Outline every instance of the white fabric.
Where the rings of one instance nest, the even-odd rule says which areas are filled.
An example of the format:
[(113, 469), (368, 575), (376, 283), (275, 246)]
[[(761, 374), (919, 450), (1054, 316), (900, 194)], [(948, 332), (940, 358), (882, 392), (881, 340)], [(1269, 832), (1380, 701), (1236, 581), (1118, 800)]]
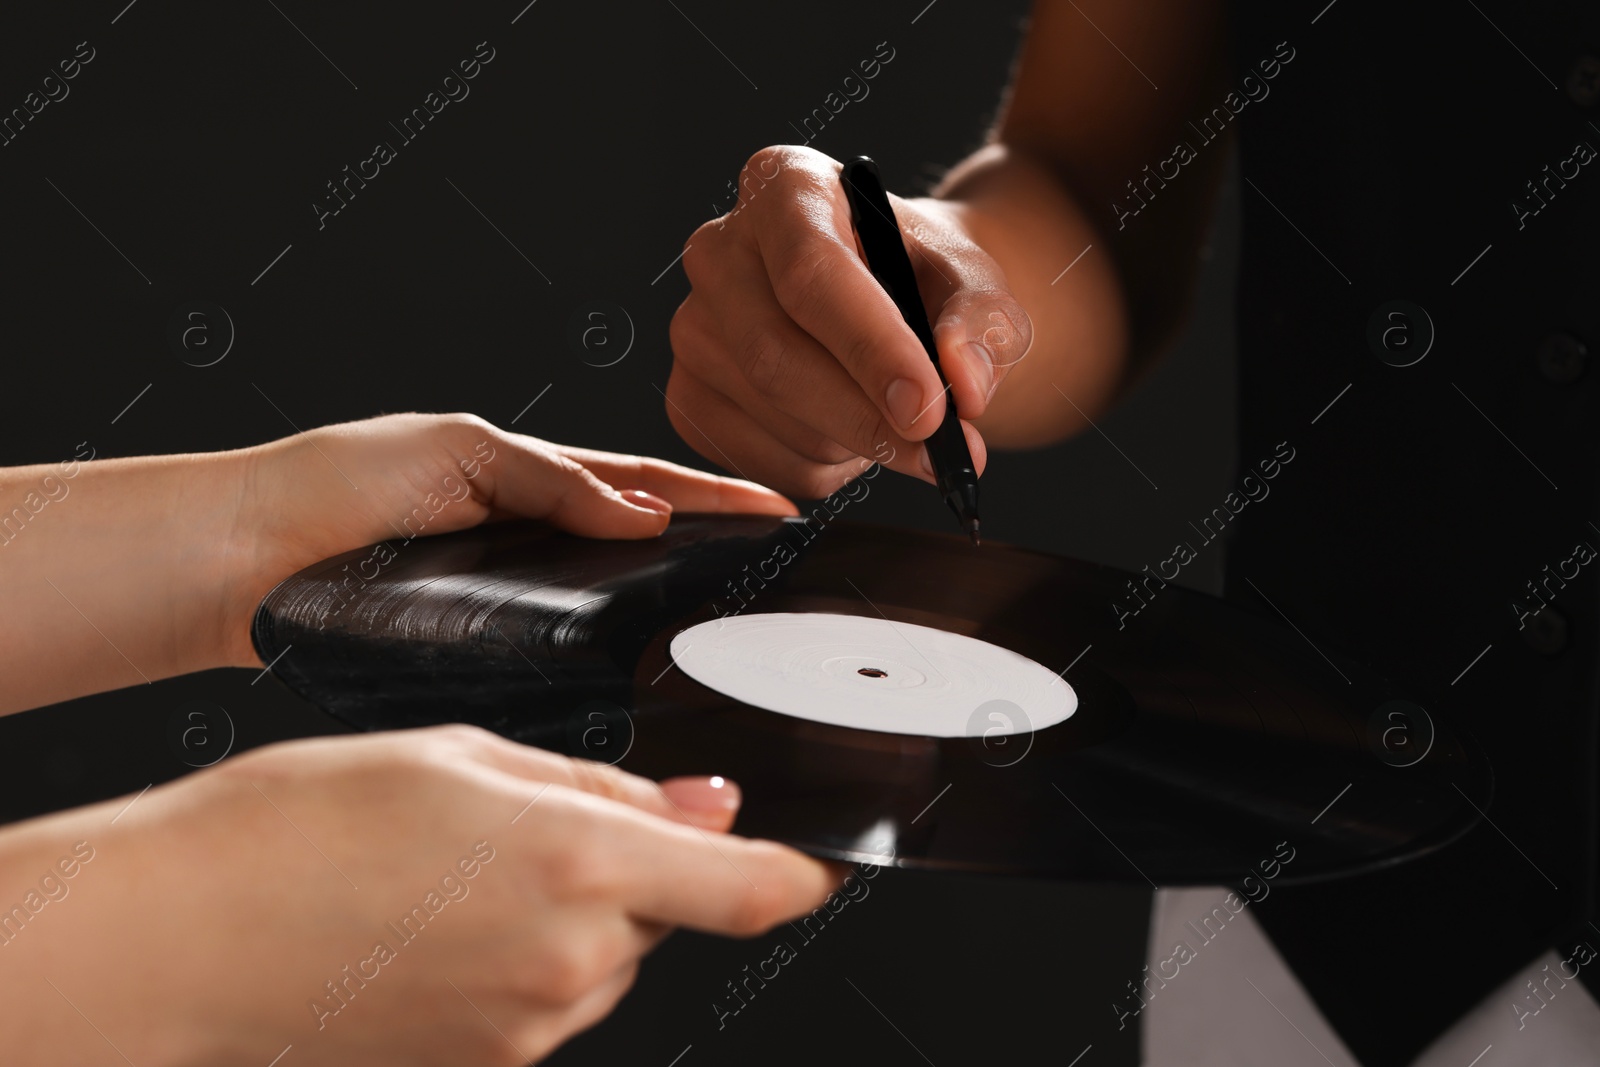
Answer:
[[(1222, 887), (1157, 891), (1152, 914), (1148, 974), (1174, 973), (1170, 960), (1177, 942), (1187, 943), (1192, 954), (1171, 980), (1144, 987), (1140, 1012), (1145, 1067), (1359, 1067), (1272, 945), (1246, 906), (1224, 923), (1199, 926), (1230, 893)], [(1600, 1063), (1600, 1008), (1577, 979), (1559, 980), (1558, 956), (1550, 951), (1507, 980), (1413, 1061), (1413, 1067), (1574, 1067)], [(1374, 989), (1372, 1011), (1404, 1011), (1404, 996)], [(1430, 967), (1449, 967), (1447, 959), (1408, 971), (1404, 981), (1426, 981)], [(1529, 982), (1537, 984), (1543, 1000), (1530, 993)], [(1130, 992), (1122, 1008), (1138, 1007)], [(1462, 937), (1462, 951), (1470, 951), (1470, 937)]]

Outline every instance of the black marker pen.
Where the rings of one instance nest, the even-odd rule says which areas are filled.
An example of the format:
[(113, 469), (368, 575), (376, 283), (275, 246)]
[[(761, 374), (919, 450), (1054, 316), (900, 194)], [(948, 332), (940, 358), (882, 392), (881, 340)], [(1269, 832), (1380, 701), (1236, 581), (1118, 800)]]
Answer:
[(978, 490), (977, 473), (946, 381), (909, 257), (874, 161), (863, 155), (844, 163), (841, 178), (851, 208), (853, 221), (869, 270), (895, 303), (903, 318), (921, 343), (933, 363), (947, 394), (943, 422), (925, 442), (939, 491), (973, 541), (979, 543)]

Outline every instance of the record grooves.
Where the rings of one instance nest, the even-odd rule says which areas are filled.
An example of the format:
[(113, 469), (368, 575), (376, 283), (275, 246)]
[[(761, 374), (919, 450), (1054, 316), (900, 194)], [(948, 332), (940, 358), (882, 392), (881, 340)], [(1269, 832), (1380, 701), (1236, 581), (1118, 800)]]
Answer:
[[(1379, 759), (1372, 742), (1373, 712), (1395, 695), (1350, 662), (1333, 669), (1297, 635), (1207, 596), (1168, 587), (1120, 631), (1112, 609), (1130, 575), (1104, 567), (986, 543), (979, 551), (960, 538), (834, 522), (819, 534), (798, 520), (680, 515), (662, 538), (640, 542), (582, 541), (535, 524), (507, 523), (392, 546), (392, 560), (374, 573), (357, 567), (369, 551), (336, 556), (282, 582), (260, 605), (253, 633), (259, 653), (292, 689), (341, 719), (368, 730), (464, 720), (531, 744), (609, 762), (650, 777), (704, 773), (737, 779), (747, 796), (736, 830), (844, 861), (879, 861), (889, 849), (900, 866), (1168, 885), (1229, 883), (1286, 839), (1298, 852), (1280, 882), (1313, 880), (1401, 861), (1444, 844), (1472, 826), (1490, 791), (1487, 763), (1439, 722), (1425, 758), (1405, 767)], [(692, 678), (669, 655), (673, 636), (699, 623), (777, 613), (824, 613), (882, 620), (902, 634), (919, 625), (988, 642), (1060, 674), (1077, 697), (1077, 710), (1062, 722), (1005, 736), (924, 736), (819, 723), (737, 702)], [(901, 658), (935, 666), (909, 643)]]

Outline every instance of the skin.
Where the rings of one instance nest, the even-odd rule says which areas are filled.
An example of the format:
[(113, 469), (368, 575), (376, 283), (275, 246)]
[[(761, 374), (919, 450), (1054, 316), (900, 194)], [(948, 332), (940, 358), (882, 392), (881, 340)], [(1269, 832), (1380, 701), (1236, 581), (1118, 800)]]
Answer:
[[(123, 800), (33, 821), (0, 832), (0, 871), (47, 871), (77, 841), (93, 842), (97, 857), (3, 951), (0, 994), (32, 1027), (0, 1036), (5, 1062), (76, 1063), (106, 1057), (110, 1040), (137, 1063), (265, 1063), (291, 1040), (298, 1062), (525, 1063), (606, 1013), (631, 980), (634, 964), (669, 925), (750, 934), (816, 906), (832, 883), (827, 868), (778, 846), (725, 836), (736, 801), (706, 780), (651, 784), (456, 729), (272, 746), (153, 791), (119, 815)], [(1225, 151), (1205, 151), (1124, 236), (1111, 237), (1107, 205), (1146, 164), (1167, 155), (1193, 105), (1225, 92), (1220, 0), (1174, 5), (1040, 2), (1002, 119), (988, 146), (957, 166), (930, 198), (892, 199), (932, 319), (949, 393), (860, 261), (834, 159), (794, 146), (763, 149), (747, 163), (736, 208), (690, 236), (683, 262), (694, 289), (673, 320), (667, 417), (700, 454), (799, 496), (826, 496), (890, 447), (892, 468), (931, 481), (921, 442), (956, 402), (981, 471), (990, 445), (1027, 448), (1067, 437), (1116, 399), (1181, 323), (1206, 214)], [(254, 664), (245, 626), (251, 608), (276, 579), (327, 555), (378, 540), (484, 438), (485, 424), (456, 417), (447, 425), (338, 427), (246, 452), (85, 465), (71, 523), (45, 512), (56, 532), (13, 540), (0, 582), (14, 630), (0, 649), (10, 710), (208, 666)], [(683, 507), (788, 513), (788, 505), (752, 486), (503, 435), (469, 498), (442, 511), (435, 533), (507, 513), (539, 515), (588, 536), (652, 536), (667, 522), (659, 502), (616, 490), (643, 490)], [(478, 839), (499, 850), (471, 890), (320, 1029), (307, 1000), (370, 947), (345, 932), (380, 930)], [(54, 468), (7, 471), (0, 489), (26, 488)], [(143, 546), (134, 567), (119, 545)]]
[(1043, 0), (1037, 6), (1001, 121), (987, 146), (956, 166), (931, 198), (891, 199), (930, 317), (949, 390), (864, 265), (852, 230), (837, 161), (806, 147), (772, 146), (753, 155), (740, 176), (740, 202), (690, 235), (682, 261), (693, 289), (672, 320), (673, 369), (667, 391), (667, 415), (684, 440), (708, 458), (796, 496), (822, 497), (844, 484), (883, 440), (896, 448), (890, 468), (932, 481), (921, 442), (936, 428), (953, 398), (980, 472), (989, 447), (1035, 447), (1071, 436), (1112, 403), (1178, 330), (1197, 270), (1199, 247), (1226, 150), (1208, 147), (1128, 229), (1113, 239), (1110, 205), (1146, 165), (1168, 156), (1198, 102), (1220, 100), (1227, 90), (1222, 0), (1180, 5)]
[[(729, 835), (740, 800), (736, 784), (702, 777), (655, 784), (612, 768), (517, 745), (472, 727), (449, 727), (268, 745), (150, 791), (0, 829), (0, 997), (19, 1024), (0, 1027), (0, 1062), (50, 1065), (130, 1061), (142, 1065), (268, 1064), (290, 1044), (295, 1064), (510, 1065), (534, 1061), (607, 1014), (631, 984), (641, 958), (675, 926), (748, 937), (818, 907), (838, 881), (833, 869), (783, 846)], [(564, 447), (501, 431), (472, 416), (401, 415), (337, 426), (234, 452), (0, 470), (0, 501), (20, 501), (37, 486), (55, 495), (0, 547), (0, 648), (7, 711), (208, 667), (258, 665), (247, 635), (253, 605), (282, 577), (325, 557), (396, 535), (394, 524), (439, 488), (457, 496), (428, 522), (430, 535), (504, 516), (533, 516), (585, 537), (642, 538), (660, 534), (674, 509), (793, 514), (787, 500), (756, 486), (651, 460)], [(409, 943), (389, 929), (421, 902), (430, 918)], [(353, 968), (343, 1006), (326, 989)], [(488, 853), (469, 876), (456, 865)], [(372, 963), (380, 939), (394, 958)]]
[(536, 517), (577, 535), (620, 539), (652, 537), (666, 529), (672, 509), (795, 515), (790, 502), (760, 487), (659, 461), (572, 448), (501, 430), (474, 416), (405, 414), (322, 428), (261, 446), (234, 451), (20, 467), (0, 471), (0, 504), (23, 505), (29, 492), (58, 494), (0, 548), (0, 600), (10, 607), (0, 648), (0, 713), (20, 710), (104, 690), (220, 666), (262, 666), (249, 640), (249, 620), (258, 602), (279, 580), (328, 556), (406, 534), (402, 523), (430, 497), (468, 494), (426, 519), (425, 534), (445, 533), (504, 516)]

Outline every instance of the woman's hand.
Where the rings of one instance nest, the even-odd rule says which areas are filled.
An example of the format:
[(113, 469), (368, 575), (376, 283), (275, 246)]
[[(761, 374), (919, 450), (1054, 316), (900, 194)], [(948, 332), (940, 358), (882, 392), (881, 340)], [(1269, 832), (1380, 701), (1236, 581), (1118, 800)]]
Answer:
[(538, 518), (582, 537), (625, 539), (655, 537), (665, 529), (673, 510), (793, 515), (796, 509), (785, 498), (752, 483), (705, 473), (658, 460), (573, 448), (502, 430), (475, 416), (404, 414), (326, 427), (240, 452), (239, 525), (231, 535), (254, 555), (248, 566), (232, 568), (226, 661), (237, 666), (259, 664), (248, 637), (249, 620), (261, 598), (281, 579), (321, 559), (382, 540), (452, 532), (504, 517)]
[(674, 926), (749, 937), (819, 906), (837, 880), (826, 866), (783, 846), (726, 835), (738, 805), (738, 789), (717, 779), (681, 779), (660, 786), (606, 766), (566, 759), (462, 725), (386, 734), (292, 742), (254, 751), (133, 799), (125, 798), (23, 824), (0, 833), (0, 865), (23, 880), (49, 876), (38, 911), (1, 932), (0, 994), (17, 1024), (0, 1033), (0, 1062), (46, 1065), (106, 1062), (113, 1047), (142, 1065), (265, 1065), (293, 1045), (285, 1064), (518, 1065), (533, 1061), (607, 1014), (632, 983), (640, 959)]
[(260, 666), (248, 633), (255, 606), (277, 581), (319, 560), (385, 539), (451, 532), (499, 517), (539, 518), (574, 533), (592, 537), (643, 538), (661, 533), (673, 509), (794, 515), (790, 502), (759, 486), (652, 460), (568, 447), (501, 430), (474, 416), (406, 414), (326, 427), (260, 446), (227, 452), (64, 463), (0, 470), (0, 587), (0, 714), (122, 686), (219, 666)]

